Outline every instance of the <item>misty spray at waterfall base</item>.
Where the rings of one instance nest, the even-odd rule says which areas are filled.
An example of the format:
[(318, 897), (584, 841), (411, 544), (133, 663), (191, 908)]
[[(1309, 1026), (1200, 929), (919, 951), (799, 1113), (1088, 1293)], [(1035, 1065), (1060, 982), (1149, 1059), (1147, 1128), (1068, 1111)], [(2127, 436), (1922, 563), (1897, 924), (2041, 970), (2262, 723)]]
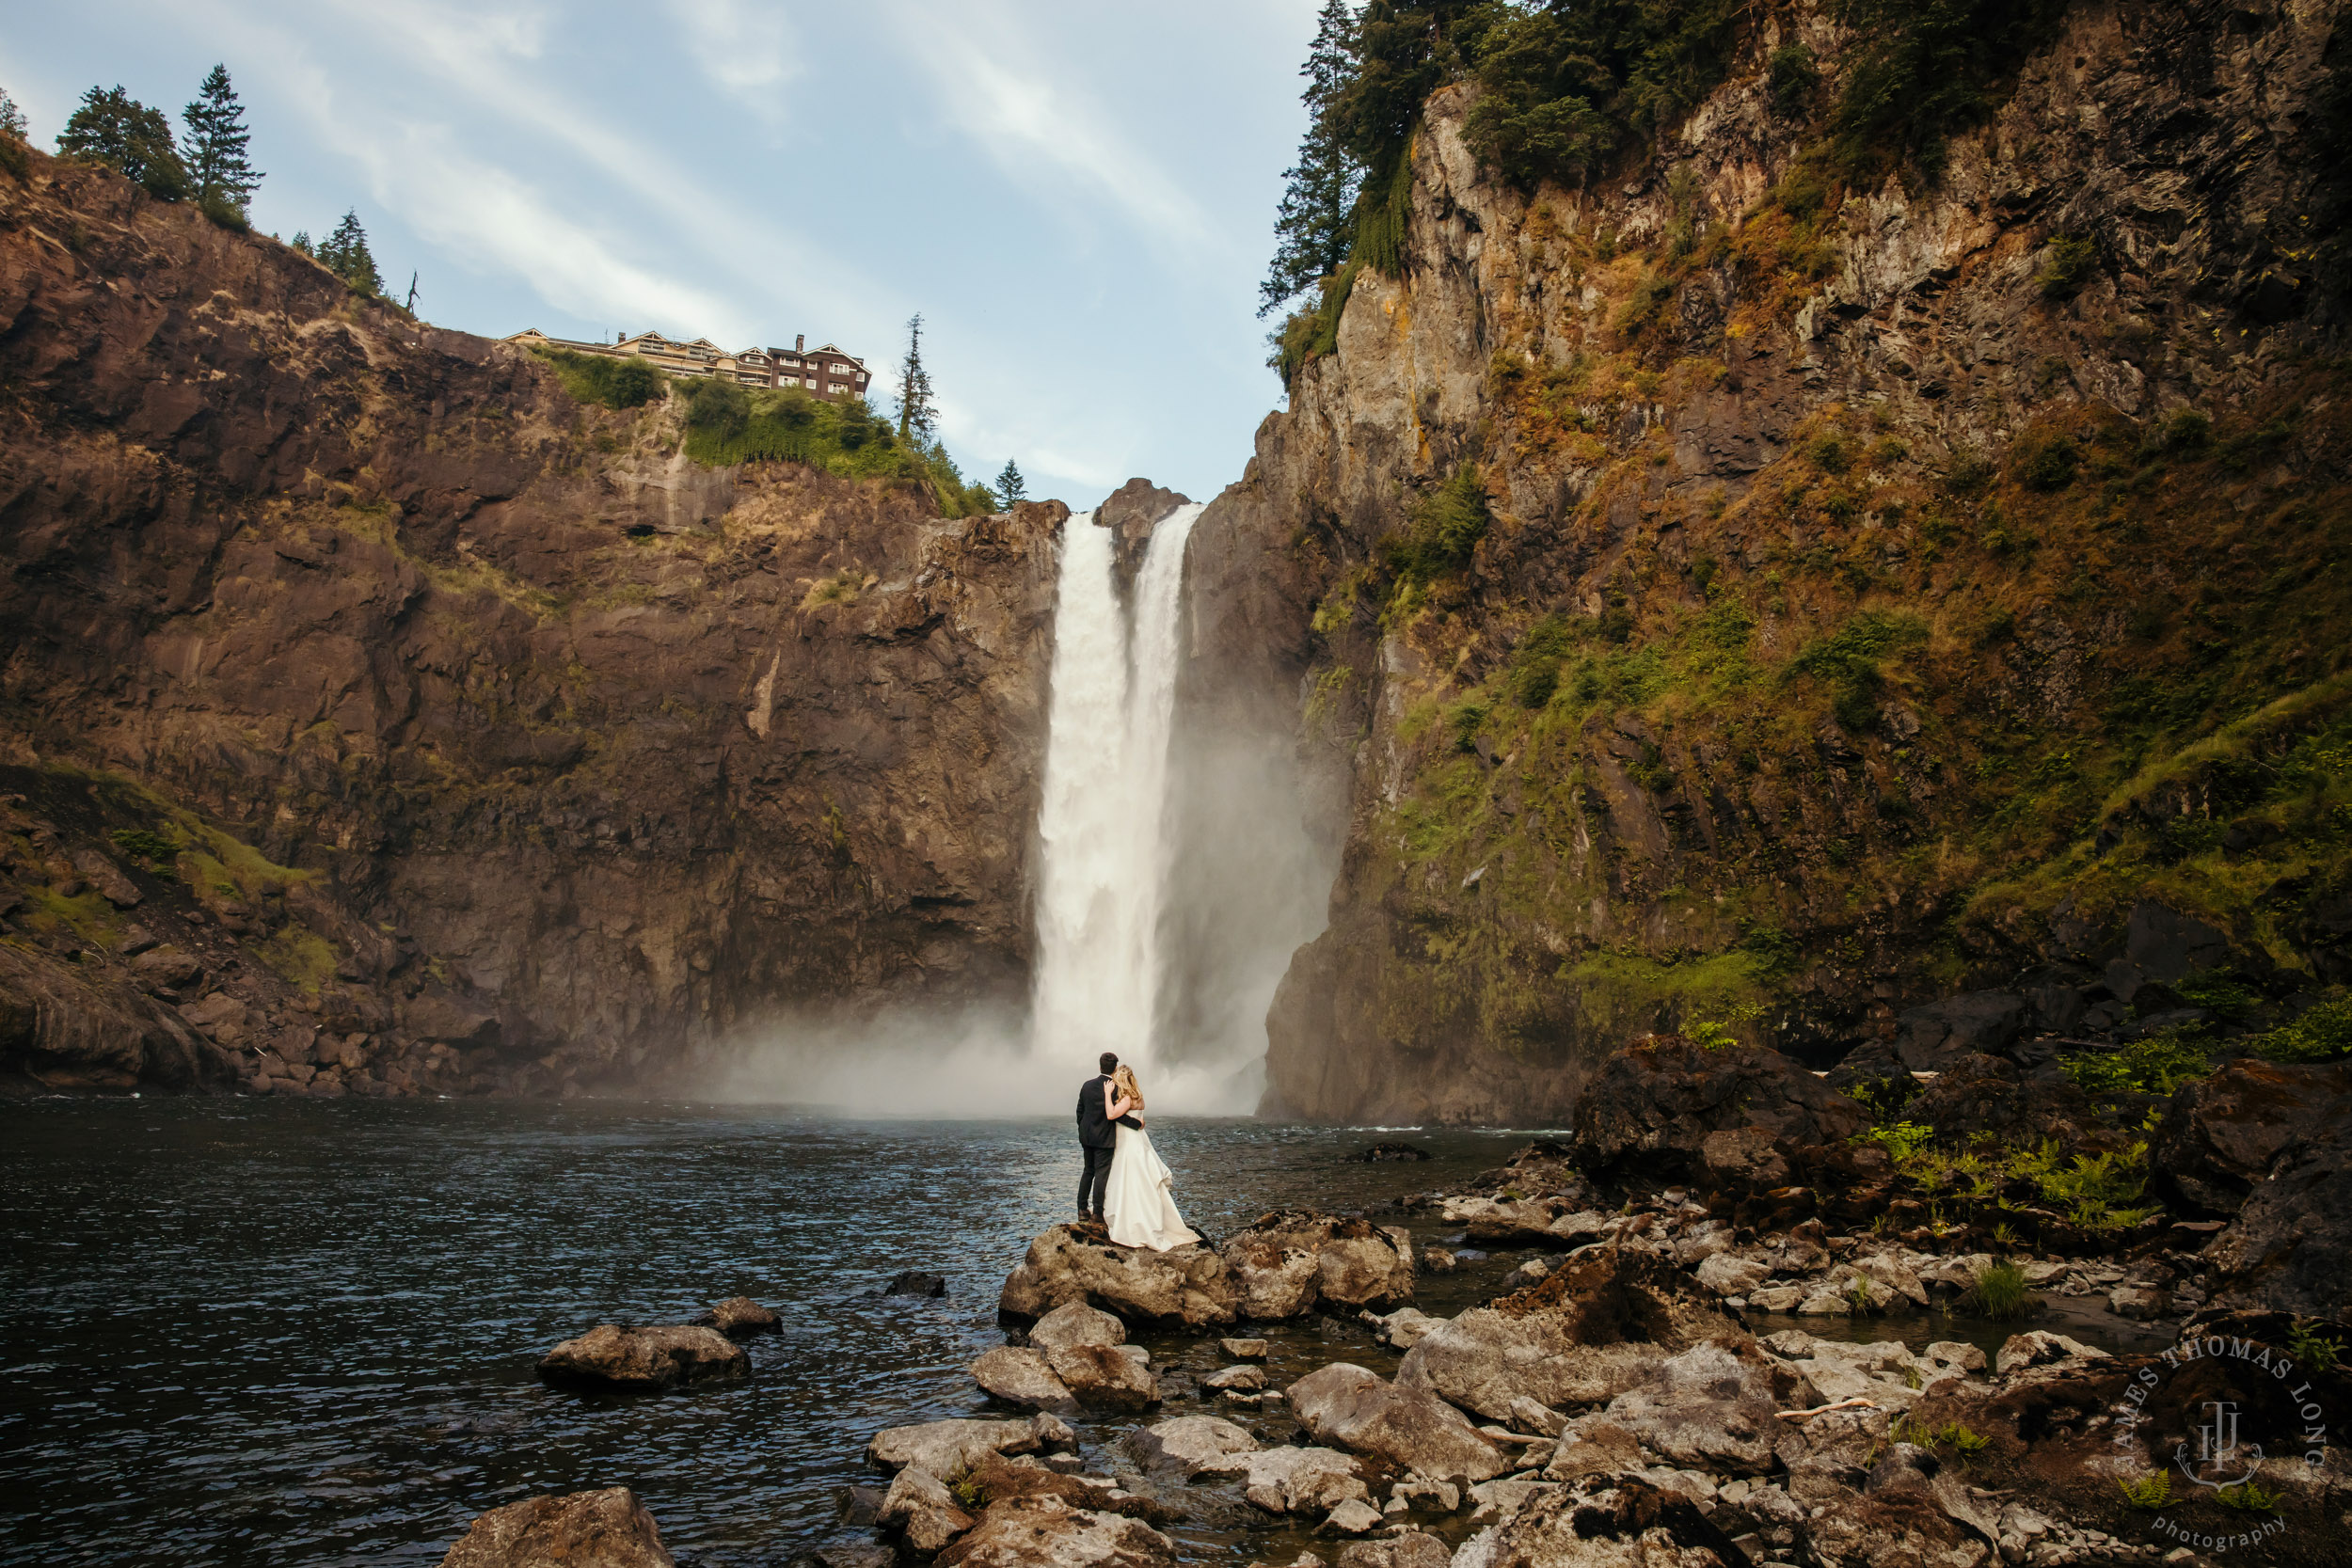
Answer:
[(1130, 583), (1122, 583), (1117, 537), (1089, 512), (1071, 515), (1061, 532), (1048, 724), (1034, 859), (1035, 964), (1028, 1006), (867, 1004), (859, 1011), (778, 1020), (725, 1065), (718, 1088), (728, 1099), (803, 1103), (864, 1114), (968, 1117), (1059, 1115), (1105, 1049), (1137, 1069), (1154, 1111), (1233, 1116), (1256, 1110), (1264, 1089), (1265, 1013), (1292, 953), (1320, 930), (1333, 866), (1327, 835), (1313, 834), (1290, 735), (1255, 720), (1264, 703), (1221, 702), (1216, 691), (1180, 693), (1191, 650), (1184, 592), (1186, 547), (1203, 505), (1185, 503), (1154, 526)]

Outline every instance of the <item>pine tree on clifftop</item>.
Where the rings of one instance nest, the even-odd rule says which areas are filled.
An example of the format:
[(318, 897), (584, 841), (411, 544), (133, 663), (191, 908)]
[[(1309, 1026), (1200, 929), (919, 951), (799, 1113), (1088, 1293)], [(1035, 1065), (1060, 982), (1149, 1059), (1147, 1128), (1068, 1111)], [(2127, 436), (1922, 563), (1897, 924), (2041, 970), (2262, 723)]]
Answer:
[(251, 133), (244, 122), (244, 111), (224, 64), (216, 64), (201, 84), (199, 98), (184, 108), (183, 118), (187, 128), (186, 161), (197, 199), (221, 199), (245, 212), (262, 177), (246, 155)]
[(1002, 508), (1008, 512), (1018, 502), (1026, 499), (1025, 481), (1012, 459), (1009, 458), (994, 485)]
[(316, 249), (316, 259), (355, 289), (370, 294), (381, 294), (383, 284), (368, 245), (367, 236), (354, 211), (348, 210), (335, 230)]
[(1277, 248), (1261, 289), (1260, 317), (1272, 313), (1344, 264), (1351, 244), (1350, 217), (1361, 172), (1343, 146), (1333, 121), (1332, 104), (1352, 72), (1357, 20), (1348, 0), (1326, 0), (1316, 35), (1301, 71), (1309, 85), (1300, 97), (1311, 116), (1295, 166), (1284, 173), (1287, 182), (1276, 221)]
[(921, 358), (922, 318), (918, 311), (908, 323), (909, 345), (900, 366), (898, 400), (898, 433), (900, 438), (919, 448), (928, 446), (936, 438), (937, 414), (932, 399), (931, 383)]

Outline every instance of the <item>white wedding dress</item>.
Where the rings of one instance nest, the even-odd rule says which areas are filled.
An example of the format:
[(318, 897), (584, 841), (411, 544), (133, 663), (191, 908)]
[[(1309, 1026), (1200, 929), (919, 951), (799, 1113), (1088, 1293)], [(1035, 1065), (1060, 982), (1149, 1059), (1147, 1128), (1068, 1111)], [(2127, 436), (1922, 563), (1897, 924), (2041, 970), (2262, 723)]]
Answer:
[(1106, 1225), (1110, 1240), (1119, 1245), (1164, 1251), (1201, 1240), (1199, 1234), (1185, 1226), (1171, 1196), (1171, 1174), (1156, 1153), (1147, 1132), (1119, 1125), (1104, 1206)]

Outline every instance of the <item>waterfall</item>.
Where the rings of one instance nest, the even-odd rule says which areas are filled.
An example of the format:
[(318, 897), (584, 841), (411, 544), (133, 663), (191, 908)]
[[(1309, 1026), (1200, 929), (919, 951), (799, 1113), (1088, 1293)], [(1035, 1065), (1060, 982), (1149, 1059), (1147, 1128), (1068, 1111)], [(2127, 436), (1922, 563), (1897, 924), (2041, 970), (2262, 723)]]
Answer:
[(1181, 637), (1179, 615), (1185, 543), (1202, 506), (1188, 503), (1156, 525), (1126, 608), (1121, 607), (1114, 579), (1114, 538), (1089, 513), (1073, 515), (1064, 525), (1041, 821), (1042, 858), (1037, 905), (1039, 961), (1032, 1017), (1032, 1058), (1084, 1072), (1099, 1052), (1111, 1049), (1146, 1074), (1157, 1060), (1154, 1023), (1161, 970), (1159, 928), (1171, 856), (1167, 834), (1168, 756)]

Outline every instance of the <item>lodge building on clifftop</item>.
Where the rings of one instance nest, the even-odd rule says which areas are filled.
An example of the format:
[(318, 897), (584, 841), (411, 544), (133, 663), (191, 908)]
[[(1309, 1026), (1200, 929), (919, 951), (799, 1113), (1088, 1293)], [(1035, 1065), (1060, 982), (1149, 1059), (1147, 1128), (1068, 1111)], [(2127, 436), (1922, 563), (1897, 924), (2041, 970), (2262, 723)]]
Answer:
[(805, 348), (805, 335), (798, 335), (792, 348), (746, 348), (729, 353), (703, 338), (680, 342), (652, 331), (625, 336), (612, 344), (557, 339), (533, 327), (509, 336), (503, 341), (524, 346), (601, 356), (643, 357), (661, 371), (677, 376), (724, 376), (752, 388), (797, 387), (830, 401), (866, 395), (870, 376), (863, 361), (829, 343), (814, 351)]

